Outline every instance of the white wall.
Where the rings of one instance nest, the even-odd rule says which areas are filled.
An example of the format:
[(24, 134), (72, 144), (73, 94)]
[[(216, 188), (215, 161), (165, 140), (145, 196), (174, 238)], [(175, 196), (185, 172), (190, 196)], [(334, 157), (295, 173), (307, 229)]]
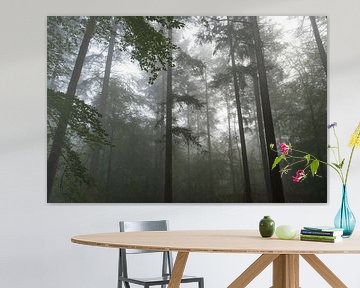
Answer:
[[(76, 234), (117, 230), (117, 220), (122, 219), (170, 219), (173, 229), (218, 229), (257, 228), (258, 220), (264, 215), (272, 215), (278, 224), (288, 223), (299, 227), (304, 224), (331, 223), (340, 203), (340, 184), (335, 174), (331, 173), (328, 204), (324, 205), (110, 205), (55, 205), (46, 203), (46, 15), (136, 15), (140, 14), (181, 15), (262, 15), (329, 15), (329, 57), (329, 121), (338, 121), (339, 133), (345, 147), (351, 133), (359, 119), (360, 96), (358, 90), (360, 78), (360, 49), (358, 13), (360, 9), (360, 2), (356, 0), (331, 1), (327, 0), (286, 1), (252, 0), (222, 0), (217, 2), (186, 0), (173, 1), (167, 0), (139, 1), (103, 0), (96, 3), (84, 0), (47, 1), (43, 0), (23, 1), (11, 0), (1, 5), (0, 30), (0, 138), (0, 287), (17, 288), (116, 287), (116, 249), (93, 248), (71, 244), (70, 237)], [(192, 254), (186, 272), (206, 277), (206, 287), (211, 288), (225, 287), (257, 256), (229, 255)], [(357, 274), (360, 255), (340, 255), (336, 256), (321, 256), (350, 287), (360, 287), (360, 278)], [(360, 220), (360, 185), (356, 176), (360, 176), (360, 151), (357, 152), (349, 185), (350, 201), (355, 214)], [(301, 267), (301, 287), (328, 287), (303, 261)], [(270, 287), (270, 272), (268, 268), (250, 287)], [(135, 259), (138, 269), (146, 269), (145, 264)]]

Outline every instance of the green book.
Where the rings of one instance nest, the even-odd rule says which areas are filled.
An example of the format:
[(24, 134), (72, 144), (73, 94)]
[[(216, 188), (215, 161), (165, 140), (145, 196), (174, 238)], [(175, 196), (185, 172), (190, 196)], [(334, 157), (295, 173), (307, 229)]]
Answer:
[(301, 229), (300, 234), (307, 235), (311, 235), (328, 236), (341, 236), (343, 235), (343, 231), (342, 230), (338, 231), (321, 231), (313, 230)]
[(343, 228), (337, 228), (330, 226), (306, 226), (304, 227), (303, 228), (303, 229), (315, 231), (328, 232), (336, 232), (340, 231), (343, 232)]
[(341, 235), (340, 237), (338, 236), (333, 236), (317, 235), (312, 235), (304, 234), (300, 234), (301, 237), (306, 238), (322, 239), (334, 239), (341, 238)]
[(330, 243), (334, 243), (341, 242), (342, 241), (342, 237), (337, 237), (334, 239), (322, 238), (306, 237), (300, 236), (301, 241), (308, 241), (319, 242)]

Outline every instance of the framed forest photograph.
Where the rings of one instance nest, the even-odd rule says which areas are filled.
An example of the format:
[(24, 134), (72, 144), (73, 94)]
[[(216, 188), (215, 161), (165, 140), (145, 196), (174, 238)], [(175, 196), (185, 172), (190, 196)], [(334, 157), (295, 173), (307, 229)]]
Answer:
[[(309, 154), (326, 162), (327, 153), (327, 16), (299, 16), (47, 16), (47, 203), (327, 203), (327, 170), (321, 165), (314, 173)], [(287, 149), (309, 151), (308, 155), (289, 165), (285, 156)], [(304, 165), (314, 176), (299, 181), (297, 169), (303, 169)]]

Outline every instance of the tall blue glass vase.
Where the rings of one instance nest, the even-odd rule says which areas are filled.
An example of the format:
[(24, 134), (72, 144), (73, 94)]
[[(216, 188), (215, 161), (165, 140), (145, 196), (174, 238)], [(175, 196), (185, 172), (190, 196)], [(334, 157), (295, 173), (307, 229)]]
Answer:
[(340, 228), (344, 229), (343, 233), (343, 237), (350, 237), (352, 234), (354, 230), (356, 222), (355, 216), (353, 214), (349, 206), (348, 201), (347, 193), (347, 189), (346, 185), (343, 185), (342, 192), (342, 199), (341, 206), (335, 218), (334, 223), (336, 228)]

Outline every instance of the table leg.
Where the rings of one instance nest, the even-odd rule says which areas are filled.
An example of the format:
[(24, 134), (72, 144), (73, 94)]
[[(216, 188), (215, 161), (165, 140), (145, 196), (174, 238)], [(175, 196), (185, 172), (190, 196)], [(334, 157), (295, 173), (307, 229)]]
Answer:
[(271, 263), (280, 255), (277, 254), (263, 254), (244, 271), (239, 277), (228, 286), (228, 288), (244, 288)]
[(287, 254), (283, 254), (273, 261), (273, 288), (299, 288), (299, 255)]
[(189, 253), (190, 252), (178, 252), (176, 258), (173, 269), (168, 287), (169, 288), (179, 288), (180, 286), (181, 281), (185, 268)]
[(289, 278), (290, 288), (299, 288), (299, 255), (287, 255), (288, 257), (289, 276)]
[(329, 269), (316, 255), (312, 254), (302, 254), (301, 256), (316, 270), (331, 287), (338, 288), (347, 288), (347, 286)]
[[(273, 262), (273, 286), (270, 288), (299, 288), (299, 255), (295, 254), (283, 254), (279, 255), (275, 254), (263, 254), (252, 264), (234, 281), (227, 288), (244, 288), (272, 262)], [(347, 287), (316, 255), (310, 254), (300, 254), (327, 282), (332, 288), (347, 288)]]

